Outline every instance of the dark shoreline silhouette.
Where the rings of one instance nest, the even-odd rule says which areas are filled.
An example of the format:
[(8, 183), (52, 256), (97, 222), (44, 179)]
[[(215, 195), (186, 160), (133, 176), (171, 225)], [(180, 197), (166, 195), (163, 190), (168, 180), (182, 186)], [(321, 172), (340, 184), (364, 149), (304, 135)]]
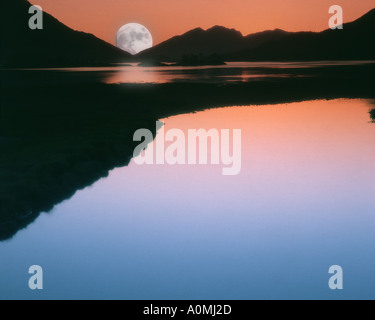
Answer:
[(134, 124), (119, 128), (103, 131), (69, 134), (46, 137), (36, 137), (19, 139), (13, 142), (0, 143), (1, 154), (0, 159), (0, 241), (8, 239), (34, 221), (41, 212), (50, 212), (55, 205), (73, 196), (77, 190), (82, 189), (107, 176), (109, 171), (117, 167), (127, 166), (133, 155), (132, 134), (140, 126), (154, 130), (155, 125), (153, 121), (149, 124), (144, 123)]
[(140, 128), (147, 128), (155, 132), (155, 120), (178, 114), (192, 112), (210, 108), (245, 105), (276, 104), (318, 99), (353, 98), (375, 98), (372, 82), (375, 65), (341, 66), (311, 69), (309, 77), (296, 77), (298, 71), (294, 69), (292, 77), (258, 80), (253, 82), (228, 84), (218, 83), (174, 83), (154, 85), (131, 84), (117, 85), (93, 84), (55, 85), (52, 80), (50, 85), (33, 83), (23, 86), (9, 84), (1, 80), (0, 112), (0, 240), (9, 239), (36, 219), (42, 211), (50, 211), (53, 206), (70, 197), (78, 190), (90, 185), (116, 167), (125, 166), (130, 162), (135, 145), (132, 139), (133, 132)]
[(145, 67), (162, 67), (160, 66), (166, 67), (171, 65), (169, 64), (167, 64), (162, 62), (158, 62), (151, 60), (147, 60), (149, 61), (144, 61), (138, 64), (138, 66)]
[(190, 54), (186, 55), (183, 55), (180, 61), (175, 64), (178, 66), (216, 66), (227, 65), (224, 61), (219, 55), (215, 54), (208, 55), (196, 54)]
[(227, 65), (224, 61), (219, 55), (215, 54), (208, 55), (198, 54), (190, 54), (186, 55), (183, 55), (179, 61), (174, 63), (165, 63), (153, 60), (154, 59), (148, 59), (138, 64), (138, 66), (147, 67), (155, 67), (162, 66), (166, 67), (183, 66), (218, 66)]

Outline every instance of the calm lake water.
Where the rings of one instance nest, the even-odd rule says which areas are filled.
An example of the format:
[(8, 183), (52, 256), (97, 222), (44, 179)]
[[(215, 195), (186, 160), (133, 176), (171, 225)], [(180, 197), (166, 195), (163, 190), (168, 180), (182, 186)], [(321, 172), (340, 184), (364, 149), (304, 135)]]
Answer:
[(110, 84), (131, 83), (151, 83), (190, 82), (204, 82), (208, 83), (213, 82), (217, 83), (230, 82), (242, 82), (253, 81), (257, 79), (285, 77), (295, 76), (298, 77), (305, 76), (301, 70), (331, 67), (336, 66), (349, 66), (369, 64), (375, 63), (375, 61), (323, 61), (319, 62), (229, 62), (223, 66), (189, 67), (174, 66), (148, 67), (139, 67), (137, 63), (107, 67), (67, 68), (21, 69), (13, 70), (0, 70), (0, 83), (2, 79), (9, 85), (13, 83), (19, 85), (23, 83), (27, 85), (31, 83), (48, 84), (55, 84), (90, 83), (97, 82)]
[[(189, 129), (242, 129), (242, 170), (238, 176), (222, 176), (220, 165), (136, 165), (133, 160), (129, 166), (113, 170), (108, 177), (77, 193), (69, 200), (55, 206), (53, 211), (40, 217), (10, 240), (0, 243), (0, 298), (51, 299), (273, 299), (314, 298), (318, 299), (375, 298), (375, 179), (375, 124), (371, 123), (368, 111), (375, 101), (359, 100), (332, 100), (265, 106), (232, 107), (176, 116), (164, 120), (166, 129), (179, 128), (185, 132)], [(44, 290), (36, 292), (28, 289), (28, 268), (34, 264), (42, 266), (44, 271)], [(328, 287), (328, 268), (338, 264), (344, 268), (344, 291), (331, 291)]]

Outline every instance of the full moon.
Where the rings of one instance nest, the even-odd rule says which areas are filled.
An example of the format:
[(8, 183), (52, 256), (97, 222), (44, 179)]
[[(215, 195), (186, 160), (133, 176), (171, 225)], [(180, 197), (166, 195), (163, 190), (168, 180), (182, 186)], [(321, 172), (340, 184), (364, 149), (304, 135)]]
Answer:
[(130, 23), (123, 26), (118, 30), (116, 42), (118, 47), (123, 50), (128, 52), (133, 55), (134, 55), (144, 50), (152, 47), (153, 43), (152, 35), (148, 29), (142, 25), (137, 23)]

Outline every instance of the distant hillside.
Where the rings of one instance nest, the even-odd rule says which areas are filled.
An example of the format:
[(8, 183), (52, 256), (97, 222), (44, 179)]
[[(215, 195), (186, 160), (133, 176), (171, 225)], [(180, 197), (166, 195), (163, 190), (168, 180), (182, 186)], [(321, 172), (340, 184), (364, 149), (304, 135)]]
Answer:
[(174, 37), (162, 43), (139, 54), (138, 59), (152, 59), (158, 61), (176, 61), (186, 54), (200, 54), (207, 55), (218, 54), (226, 61), (247, 61), (268, 60), (272, 61), (311, 60), (375, 60), (375, 43), (374, 39), (375, 29), (375, 8), (354, 22), (344, 24), (344, 30), (333, 30), (329, 29), (321, 32), (288, 32), (278, 29), (243, 36), (239, 31), (217, 26), (205, 31), (199, 28), (188, 32), (180, 36)]
[(375, 43), (374, 39), (375, 29), (375, 8), (354, 22), (344, 24), (343, 30), (333, 30), (329, 29), (318, 33), (306, 32), (290, 33), (278, 40), (267, 41), (255, 48), (241, 50), (225, 56), (226, 60), (230, 61), (263, 60), (343, 60), (375, 60)]
[(159, 61), (167, 60), (180, 61), (184, 55), (200, 55), (209, 56), (214, 54), (219, 55), (226, 55), (238, 51), (247, 49), (261, 45), (266, 41), (277, 40), (285, 36), (289, 33), (281, 30), (267, 31), (250, 35), (245, 37), (238, 31), (234, 29), (230, 29), (220, 26), (216, 26), (206, 30), (199, 28), (194, 29), (182, 35), (176, 36), (154, 47), (140, 53), (137, 57), (143, 59), (153, 59)]
[(1, 0), (0, 5), (0, 26), (1, 30), (0, 37), (0, 67), (45, 67), (103, 65), (127, 61), (130, 56), (129, 54), (87, 33), (75, 31), (69, 28), (50, 15), (44, 12), (44, 30), (32, 30), (28, 28), (28, 23), (31, 16), (28, 12), (31, 5), (28, 1), (22, 0)]

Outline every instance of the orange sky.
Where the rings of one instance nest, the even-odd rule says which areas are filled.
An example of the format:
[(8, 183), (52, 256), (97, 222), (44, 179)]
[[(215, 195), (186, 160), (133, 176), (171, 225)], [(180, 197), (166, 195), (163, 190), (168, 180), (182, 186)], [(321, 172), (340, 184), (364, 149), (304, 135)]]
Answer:
[(344, 10), (344, 18), (345, 22), (354, 20), (375, 7), (375, 0), (340, 0), (336, 1), (330, 0), (104, 0), (30, 0), (34, 4), (38, 4), (45, 10), (70, 27), (74, 29), (91, 33), (108, 42), (115, 44), (116, 31), (123, 25), (130, 22), (137, 22), (145, 25), (151, 32), (156, 44), (178, 34), (181, 34), (196, 27), (209, 28), (215, 25), (221, 25), (239, 30), (245, 35), (251, 33), (270, 29), (279, 28), (289, 31), (320, 31), (327, 28), (329, 19), (328, 8), (332, 5), (337, 4), (342, 6)]

